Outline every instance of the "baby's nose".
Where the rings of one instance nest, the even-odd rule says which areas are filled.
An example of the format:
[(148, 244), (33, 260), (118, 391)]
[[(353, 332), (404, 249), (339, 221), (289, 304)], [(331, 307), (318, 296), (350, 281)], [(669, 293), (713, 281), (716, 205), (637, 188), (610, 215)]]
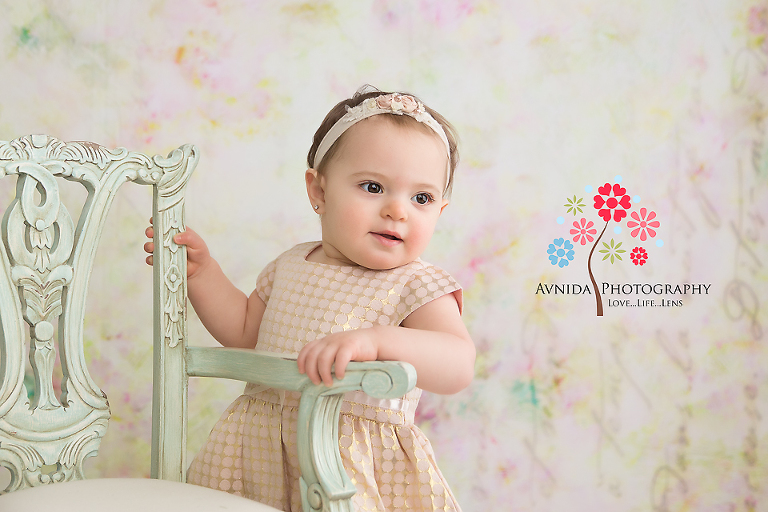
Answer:
[(399, 221), (407, 219), (407, 205), (405, 201), (395, 198), (393, 198), (388, 201), (385, 204), (382, 212), (383, 216), (391, 218)]

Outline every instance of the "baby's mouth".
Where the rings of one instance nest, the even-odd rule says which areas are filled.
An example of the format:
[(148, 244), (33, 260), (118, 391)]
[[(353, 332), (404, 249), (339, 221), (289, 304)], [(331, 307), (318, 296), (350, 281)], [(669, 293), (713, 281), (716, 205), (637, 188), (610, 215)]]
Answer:
[(403, 241), (400, 237), (393, 233), (389, 232), (376, 232), (372, 233), (383, 238), (394, 241)]

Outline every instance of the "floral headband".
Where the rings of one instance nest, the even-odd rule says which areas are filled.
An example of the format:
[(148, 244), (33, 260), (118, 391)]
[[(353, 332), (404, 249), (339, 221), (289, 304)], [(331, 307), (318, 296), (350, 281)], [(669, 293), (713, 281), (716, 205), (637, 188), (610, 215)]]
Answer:
[(428, 126), (436, 133), (446, 146), (448, 158), (446, 188), (450, 178), (450, 146), (443, 127), (427, 112), (423, 104), (410, 95), (394, 93), (367, 99), (355, 107), (346, 107), (347, 113), (337, 121), (326, 134), (319, 145), (314, 158), (314, 167), (317, 168), (328, 150), (341, 135), (359, 121), (378, 114), (385, 114), (407, 115)]

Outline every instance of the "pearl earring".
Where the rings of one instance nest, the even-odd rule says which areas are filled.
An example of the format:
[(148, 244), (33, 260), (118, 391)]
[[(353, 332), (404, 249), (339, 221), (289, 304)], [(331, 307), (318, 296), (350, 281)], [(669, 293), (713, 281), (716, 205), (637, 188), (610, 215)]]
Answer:
[(317, 211), (319, 209), (319, 205), (314, 205), (314, 209)]

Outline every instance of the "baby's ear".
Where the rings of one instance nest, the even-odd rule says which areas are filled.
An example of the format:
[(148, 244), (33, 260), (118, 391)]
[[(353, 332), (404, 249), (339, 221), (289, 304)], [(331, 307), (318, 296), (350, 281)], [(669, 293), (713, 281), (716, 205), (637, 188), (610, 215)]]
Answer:
[(319, 214), (323, 213), (325, 204), (324, 199), (324, 181), (323, 176), (319, 175), (315, 169), (309, 168), (305, 174), (305, 179), (307, 191), (307, 194), (314, 211)]

